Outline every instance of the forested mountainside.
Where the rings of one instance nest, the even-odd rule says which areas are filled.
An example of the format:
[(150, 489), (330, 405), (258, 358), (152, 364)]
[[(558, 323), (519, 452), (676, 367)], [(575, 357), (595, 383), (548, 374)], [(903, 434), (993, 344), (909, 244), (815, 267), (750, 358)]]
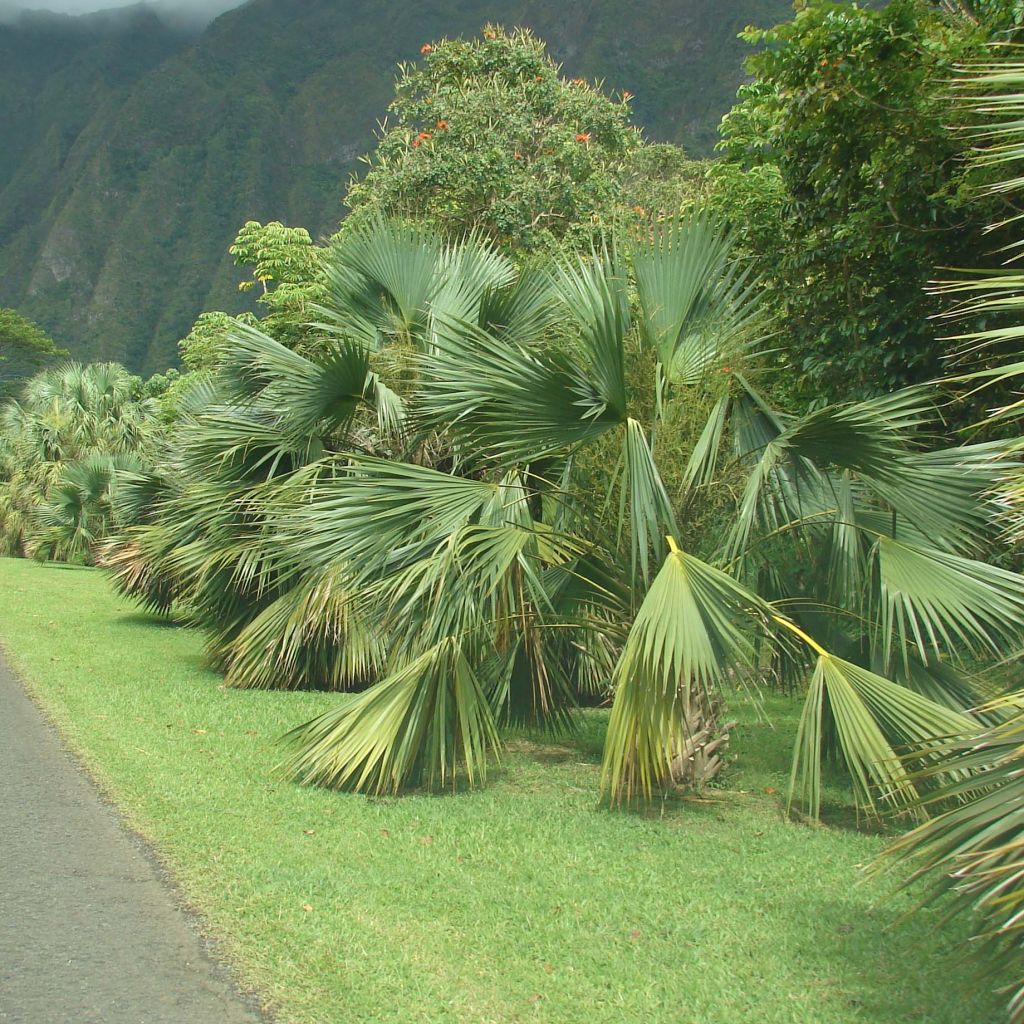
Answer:
[(254, 0), (216, 19), (198, 36), (169, 26), (144, 6), (85, 18), (27, 15), (0, 26), (0, 304), (19, 308), (83, 359), (116, 359), (144, 373), (174, 362), (176, 342), (203, 308), (241, 309), (237, 270), (225, 250), (246, 219), (277, 219), (306, 226), (316, 235), (330, 231), (343, 215), (342, 194), (391, 98), (396, 62), (415, 59), (425, 40), (476, 32), (487, 21), (532, 27), (570, 74), (605, 80), (607, 87), (633, 91), (636, 120), (652, 139), (680, 142), (692, 154), (709, 153), (717, 123), (736, 95), (746, 48), (736, 34), (749, 23), (770, 24), (787, 15), (785, 0), (640, 0), (629, 5), (605, 0), (489, 2), (485, 0)]

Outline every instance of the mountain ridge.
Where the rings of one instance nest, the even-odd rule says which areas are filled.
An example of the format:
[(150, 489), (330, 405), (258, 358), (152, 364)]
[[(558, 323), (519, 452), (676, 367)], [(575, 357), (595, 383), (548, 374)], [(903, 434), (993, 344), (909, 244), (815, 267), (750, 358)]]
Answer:
[(630, 88), (637, 121), (653, 139), (680, 142), (695, 154), (709, 152), (716, 124), (742, 79), (743, 46), (735, 36), (748, 22), (774, 23), (789, 10), (783, 0), (739, 0), (727, 9), (706, 0), (644, 0), (625, 9), (609, 0), (497, 3), (480, 0), (428, 0), (413, 7), (374, 0), (253, 0), (216, 18), (198, 35), (175, 30), (144, 6), (107, 33), (64, 34), (46, 49), (45, 29), (0, 25), (0, 107), (10, 111), (0, 122), (0, 174), (0, 305), (12, 305), (39, 322), (80, 358), (119, 359), (136, 371), (153, 372), (175, 362), (175, 343), (203, 308), (243, 309), (247, 300), (237, 294), (238, 273), (225, 249), (246, 219), (285, 221), (324, 235), (341, 220), (343, 191), (390, 100), (396, 63), (416, 58), (424, 41), (476, 32), (487, 21), (532, 27), (569, 74), (604, 79), (607, 88)]

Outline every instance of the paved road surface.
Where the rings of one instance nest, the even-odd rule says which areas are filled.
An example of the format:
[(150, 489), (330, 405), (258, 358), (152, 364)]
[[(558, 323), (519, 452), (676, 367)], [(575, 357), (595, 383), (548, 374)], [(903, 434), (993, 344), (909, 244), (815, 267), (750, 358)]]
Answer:
[(115, 811), (102, 799), (0, 659), (0, 1023), (5, 1024), (256, 1024), (263, 1019), (233, 987), (225, 971), (209, 957), (201, 938), (142, 842), (123, 828)]

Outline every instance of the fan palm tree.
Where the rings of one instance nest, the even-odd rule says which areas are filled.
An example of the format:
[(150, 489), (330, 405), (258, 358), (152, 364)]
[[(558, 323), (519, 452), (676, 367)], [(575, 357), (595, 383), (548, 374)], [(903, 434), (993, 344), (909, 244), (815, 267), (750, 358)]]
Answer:
[[(443, 246), (437, 238), (413, 228), (377, 222), (333, 247), (323, 286), (330, 304), (318, 309), (324, 346), (306, 356), (290, 350), (258, 329), (237, 323), (230, 352), (213, 387), (203, 386), (185, 401), (186, 413), (166, 453), (150, 520), (123, 534), (105, 556), (118, 586), (163, 611), (180, 598), (210, 630), (209, 652), (226, 670), (230, 685), (261, 687), (319, 685), (346, 688), (376, 676), (382, 646), (344, 595), (342, 566), (300, 567), (284, 564), (273, 512), (287, 499), (339, 470), (338, 452), (390, 455), (405, 451), (409, 440), (402, 396), (409, 357), (426, 344), (424, 303), (451, 279), (455, 265), (482, 290), (508, 276), (508, 264), (479, 245)], [(419, 457), (437, 457), (428, 439), (419, 443)], [(511, 301), (527, 307), (528, 296)]]
[[(177, 482), (150, 525), (131, 536), (121, 583), (184, 596), (211, 633), (211, 647), (233, 685), (358, 685), (366, 690), (292, 733), (288, 767), (299, 779), (379, 792), (483, 777), (505, 721), (559, 722), (570, 714), (580, 691), (602, 686), (613, 700), (602, 779), (612, 801), (648, 796), (674, 779), (694, 708), (742, 672), (805, 681), (807, 698), (794, 760), (791, 800), (818, 814), (822, 759), (840, 758), (864, 807), (913, 805), (920, 789), (898, 757), (901, 748), (929, 737), (978, 730), (976, 686), (964, 663), (1019, 638), (1024, 627), (1024, 580), (980, 560), (994, 529), (987, 493), (1003, 471), (998, 444), (932, 448), (933, 397), (923, 388), (792, 418), (773, 408), (743, 371), (761, 334), (757, 284), (736, 264), (723, 231), (699, 216), (554, 267), (518, 270), (475, 237), (448, 244), (416, 228), (377, 222), (345, 235), (326, 260), (321, 349), (300, 356), (253, 328), (237, 327), (215, 392), (176, 436)], [(721, 538), (700, 536), (687, 528), (703, 501), (722, 502), (721, 480), (740, 481), (730, 526)], [(706, 424), (692, 445), (673, 433), (681, 410), (706, 409)]]
[[(914, 865), (910, 883), (927, 877), (926, 903), (941, 900), (951, 913), (969, 915), (974, 927), (972, 950), (981, 955), (982, 979), (1009, 978), (1009, 1017), (1012, 1024), (1024, 1023), (1024, 975), (1019, 967), (1024, 940), (1024, 843), (1024, 690), (1018, 690), (983, 709), (996, 719), (981, 733), (950, 730), (922, 744), (906, 763), (924, 783), (938, 783), (921, 804), (936, 814), (894, 844), (889, 859)], [(1016, 433), (1022, 405), (1017, 395), (1024, 368), (1022, 313), (1024, 309), (1024, 275), (1018, 267), (1021, 243), (1006, 251), (1007, 263), (998, 271), (980, 271), (939, 288), (960, 300), (949, 317), (982, 316), (991, 321), (989, 328), (961, 337), (967, 352), (987, 365), (959, 379), (982, 391), (998, 383), (1012, 395), (993, 411), (987, 424)], [(1024, 184), (1024, 64), (1016, 47), (993, 48), (991, 60), (961, 69), (960, 101), (972, 124), (967, 130), (977, 139), (979, 163), (1009, 173), (988, 187), (1013, 202)], [(1024, 535), (1024, 475), (1013, 461), (996, 489), (998, 516), (1009, 540), (1018, 545)], [(1020, 441), (1007, 445), (1013, 458), (1020, 456)]]
[(93, 548), (113, 525), (111, 498), (117, 471), (138, 466), (136, 454), (145, 448), (154, 431), (155, 404), (140, 395), (140, 381), (117, 364), (68, 364), (34, 376), (26, 383), (20, 401), (8, 403), (0, 413), (0, 544), (7, 553), (71, 559), (92, 557)]

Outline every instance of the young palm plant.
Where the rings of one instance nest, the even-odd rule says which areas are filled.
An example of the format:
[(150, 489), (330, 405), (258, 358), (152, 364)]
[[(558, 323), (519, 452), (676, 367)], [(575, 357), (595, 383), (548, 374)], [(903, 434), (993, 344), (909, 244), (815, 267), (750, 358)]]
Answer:
[[(427, 440), (410, 450), (403, 398), (410, 358), (426, 344), (424, 304), (459, 275), (478, 280), (477, 291), (499, 286), (508, 275), (507, 263), (472, 241), (452, 247), (414, 228), (376, 222), (333, 246), (323, 288), (328, 304), (318, 310), (323, 343), (304, 357), (255, 328), (237, 324), (218, 378), (183, 403), (186, 410), (169, 444), (145, 521), (123, 534), (105, 556), (121, 589), (163, 612), (176, 600), (208, 628), (210, 654), (226, 671), (230, 685), (249, 687), (326, 686), (343, 689), (377, 678), (383, 643), (349, 595), (346, 560), (308, 567), (287, 558), (277, 530), (282, 512), (325, 479), (334, 479), (351, 456), (408, 454), (421, 460), (444, 457), (443, 448)], [(529, 296), (505, 296), (512, 308), (529, 309)]]
[[(757, 294), (722, 256), (724, 246), (708, 223), (697, 219), (685, 228), (671, 228), (637, 248), (647, 260), (640, 294), (653, 312), (645, 327), (658, 344), (645, 346), (648, 379), (631, 380), (632, 349), (639, 341), (633, 325), (628, 268), (614, 250), (476, 292), (474, 279), (446, 286), (429, 305), (428, 342), (418, 360), (419, 385), (410, 400), (410, 427), (416, 437), (443, 436), (451, 452), (445, 471), (357, 458), (295, 514), (286, 544), (302, 558), (348, 558), (362, 569), (355, 586), (387, 636), (391, 657), (384, 680), (348, 706), (296, 731), (290, 769), (302, 779), (394, 790), (407, 783), (451, 778), (460, 759), (471, 779), (482, 775), (502, 721), (552, 722), (565, 718), (585, 680), (610, 675), (611, 661), (668, 538), (679, 534), (670, 499), (653, 455), (645, 420), (657, 422), (681, 379), (737, 347), (752, 318)], [(596, 475), (576, 468), (591, 447), (612, 455), (615, 467)], [(663, 295), (658, 290), (668, 260), (683, 268)], [(378, 702), (391, 692), (403, 694), (392, 717), (383, 716)], [(605, 514), (594, 510), (585, 484), (600, 484)], [(471, 680), (459, 693), (441, 689), (442, 668), (450, 685)]]

